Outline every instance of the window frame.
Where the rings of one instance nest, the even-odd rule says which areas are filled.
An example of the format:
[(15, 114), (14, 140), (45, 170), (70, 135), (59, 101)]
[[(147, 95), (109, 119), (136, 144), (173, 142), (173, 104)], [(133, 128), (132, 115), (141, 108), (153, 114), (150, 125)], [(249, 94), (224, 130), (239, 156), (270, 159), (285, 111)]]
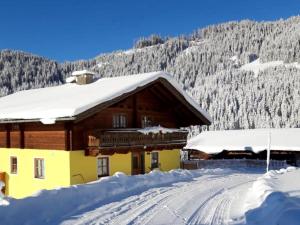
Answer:
[[(10, 174), (16, 174), (14, 175), (18, 174), (18, 158), (15, 156), (11, 156), (10, 159)], [(13, 159), (17, 160), (16, 161), (15, 165), (14, 163), (13, 165)]]
[(127, 128), (128, 121), (127, 120), (127, 115), (124, 113), (120, 113), (116, 114), (113, 114), (112, 123), (112, 127), (115, 128)]
[(148, 115), (143, 115), (141, 118), (141, 127), (144, 128), (150, 127), (153, 126), (153, 117)]
[[(159, 152), (155, 151), (152, 151), (151, 154), (151, 163), (150, 161), (151, 166), (151, 170), (156, 169), (160, 167), (159, 158)], [(153, 163), (154, 156), (153, 158), (154, 153), (157, 154), (156, 162), (157, 161), (156, 163)], [(157, 166), (152, 166), (155, 164)]]
[[(98, 178), (109, 176), (110, 172), (109, 174), (109, 164), (110, 166), (109, 160), (109, 156), (101, 156), (97, 158), (97, 174)], [(107, 173), (105, 175), (104, 173), (100, 174), (99, 173), (99, 160), (107, 160), (106, 162), (106, 169)], [(101, 167), (102, 171), (103, 173), (103, 168), (105, 168), (103, 165), (103, 162)]]
[[(44, 158), (34, 158), (34, 178), (37, 179), (45, 179), (45, 162)], [(42, 162), (42, 167), (39, 170), (39, 167), (41, 164), (38, 163), (41, 162)], [(41, 175), (40, 173), (41, 171)]]

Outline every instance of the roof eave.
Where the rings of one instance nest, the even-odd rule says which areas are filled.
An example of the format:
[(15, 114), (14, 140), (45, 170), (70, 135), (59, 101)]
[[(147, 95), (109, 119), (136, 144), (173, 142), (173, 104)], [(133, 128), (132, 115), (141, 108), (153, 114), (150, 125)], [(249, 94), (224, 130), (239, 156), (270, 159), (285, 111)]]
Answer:
[[(0, 119), (0, 124), (17, 123), (23, 123), (36, 122), (40, 122), (42, 121), (40, 120), (44, 118), (37, 118), (35, 119)], [(60, 118), (56, 118), (55, 121), (72, 121), (76, 120), (76, 117), (62, 117)]]

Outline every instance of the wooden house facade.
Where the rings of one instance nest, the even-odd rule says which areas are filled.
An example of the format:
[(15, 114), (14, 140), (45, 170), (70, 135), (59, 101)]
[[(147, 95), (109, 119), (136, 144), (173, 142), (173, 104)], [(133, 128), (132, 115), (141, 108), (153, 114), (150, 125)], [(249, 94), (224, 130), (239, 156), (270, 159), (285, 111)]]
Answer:
[[(180, 149), (186, 145), (187, 131), (181, 128), (193, 125), (210, 125), (210, 119), (182, 90), (178, 88), (167, 74), (161, 72), (145, 74), (128, 76), (130, 81), (126, 77), (120, 78), (107, 78), (87, 84), (83, 83), (79, 76), (80, 83), (61, 85), (60, 87), (39, 89), (31, 91), (24, 91), (0, 99), (0, 170), (6, 186), (5, 194), (13, 197), (20, 198), (27, 196), (41, 189), (48, 189), (93, 181), (105, 176), (109, 176), (119, 171), (129, 175), (142, 174), (157, 168), (164, 171), (180, 167)], [(99, 100), (95, 96), (106, 90), (111, 94)], [(119, 83), (115, 87), (110, 85)], [(64, 96), (71, 92), (71, 96)], [(85, 72), (81, 74), (86, 76)]]

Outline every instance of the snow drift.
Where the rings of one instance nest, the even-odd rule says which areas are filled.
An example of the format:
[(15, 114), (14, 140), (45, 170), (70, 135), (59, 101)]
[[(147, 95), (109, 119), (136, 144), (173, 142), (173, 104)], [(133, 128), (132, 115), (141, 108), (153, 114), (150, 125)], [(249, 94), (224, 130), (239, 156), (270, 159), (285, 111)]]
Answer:
[(117, 201), (127, 196), (142, 192), (150, 188), (163, 186), (178, 182), (194, 180), (194, 178), (206, 173), (219, 174), (225, 173), (227, 170), (218, 169), (208, 170), (201, 170), (190, 171), (186, 170), (175, 170), (167, 172), (154, 171), (146, 175), (126, 176), (125, 174), (118, 172), (113, 176), (103, 178), (95, 182), (83, 185), (75, 185), (68, 188), (64, 188), (48, 191), (44, 190), (37, 193), (33, 196), (19, 200), (12, 199), (8, 199), (10, 204), (6, 206), (0, 206), (0, 210), (1, 224), (9, 225), (22, 224), (30, 225), (35, 224), (58, 224), (66, 218), (68, 218), (87, 209), (114, 201)]
[[(249, 191), (246, 197), (245, 206), (245, 223), (248, 224), (262, 225), (266, 224), (271, 225), (287, 225), (285, 224), (294, 225), (299, 224), (300, 218), (300, 198), (290, 196), (289, 193), (280, 191), (278, 187), (279, 184), (278, 179), (278, 175), (285, 174), (292, 171), (297, 169), (293, 167), (288, 167), (287, 169), (283, 169), (276, 171), (271, 171), (267, 173), (263, 176), (259, 178), (254, 182), (252, 187)], [(300, 172), (298, 169), (297, 173), (299, 176)], [(298, 179), (294, 177), (293, 179)]]

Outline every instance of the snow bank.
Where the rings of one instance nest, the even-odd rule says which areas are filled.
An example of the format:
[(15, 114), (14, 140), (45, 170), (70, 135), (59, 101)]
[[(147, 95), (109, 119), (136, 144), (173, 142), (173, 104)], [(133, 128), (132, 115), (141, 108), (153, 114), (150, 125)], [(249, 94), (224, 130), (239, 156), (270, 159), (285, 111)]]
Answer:
[(291, 67), (295, 67), (299, 69), (300, 69), (300, 64), (296, 62), (292, 63), (285, 63), (282, 61), (272, 61), (264, 63), (261, 63), (259, 57), (258, 59), (250, 63), (244, 65), (239, 69), (247, 71), (252, 71), (256, 77), (258, 76), (259, 72), (269, 68), (271, 67), (282, 66)]
[(28, 225), (33, 224), (59, 224), (64, 218), (68, 218), (86, 210), (115, 201), (118, 201), (127, 196), (142, 192), (150, 188), (158, 187), (184, 181), (190, 181), (202, 174), (223, 174), (228, 173), (229, 170), (216, 169), (206, 170), (197, 170), (191, 171), (179, 169), (167, 172), (154, 171), (146, 175), (128, 176), (119, 172), (113, 176), (103, 178), (98, 181), (87, 184), (72, 186), (68, 188), (64, 188), (48, 191), (43, 191), (39, 192), (33, 196), (19, 200), (9, 199), (10, 204), (6, 206), (0, 206), (0, 212), (1, 224), (9, 225), (12, 224), (24, 224)]
[[(287, 169), (283, 169), (276, 171), (271, 171), (267, 173), (262, 177), (257, 179), (253, 184), (246, 197), (245, 206), (245, 223), (248, 224), (265, 225), (263, 224), (274, 225), (284, 225), (288, 224), (291, 225), (295, 224), (299, 224), (300, 218), (300, 198), (291, 197), (288, 193), (283, 192), (278, 189), (278, 185), (281, 183), (278, 180), (278, 176), (296, 170), (296, 168), (292, 167), (288, 167)], [(298, 169), (297, 174), (300, 175), (300, 170)], [(298, 177), (294, 177), (294, 179), (298, 179)]]

